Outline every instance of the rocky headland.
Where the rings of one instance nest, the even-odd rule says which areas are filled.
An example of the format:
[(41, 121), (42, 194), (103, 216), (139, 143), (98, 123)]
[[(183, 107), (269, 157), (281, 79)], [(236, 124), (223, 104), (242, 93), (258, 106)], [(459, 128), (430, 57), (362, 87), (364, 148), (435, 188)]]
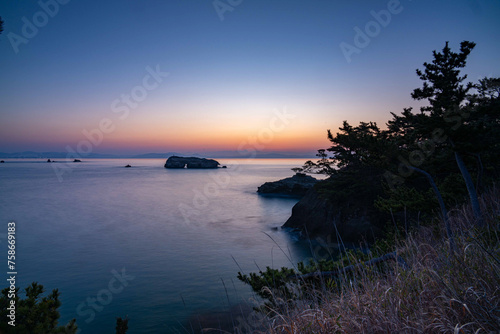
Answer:
[(330, 236), (332, 240), (337, 241), (337, 232), (344, 242), (358, 242), (364, 240), (370, 240), (379, 235), (381, 231), (373, 222), (372, 218), (367, 210), (361, 208), (350, 213), (343, 212), (350, 208), (336, 205), (313, 188), (292, 208), (292, 214), (282, 227), (285, 228), (291, 228), (301, 232), (303, 236), (308, 238), (325, 237)]
[(302, 189), (295, 194), (304, 192), (301, 180), (307, 180), (305, 194), (293, 208), (291, 215), (282, 227), (293, 229), (300, 232), (305, 238), (328, 238), (337, 241), (339, 236), (345, 242), (357, 243), (363, 241), (370, 241), (381, 235), (383, 226), (387, 219), (382, 213), (373, 206), (373, 202), (377, 197), (380, 190), (368, 187), (353, 187), (353, 179), (367, 181), (377, 176), (370, 170), (358, 170), (341, 177), (333, 176), (325, 180), (318, 180), (304, 175), (267, 183), (259, 188), (259, 192), (290, 193), (292, 189)]

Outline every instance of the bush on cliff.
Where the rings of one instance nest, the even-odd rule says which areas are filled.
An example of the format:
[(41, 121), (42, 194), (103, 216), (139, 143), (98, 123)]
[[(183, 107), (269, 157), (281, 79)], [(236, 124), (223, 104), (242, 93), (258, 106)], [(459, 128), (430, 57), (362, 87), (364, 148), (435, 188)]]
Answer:
[(25, 333), (38, 334), (61, 333), (76, 333), (77, 329), (76, 320), (74, 319), (64, 326), (58, 326), (58, 320), (60, 316), (58, 309), (61, 305), (61, 301), (59, 300), (60, 292), (55, 288), (48, 296), (42, 297), (44, 290), (43, 286), (35, 282), (25, 289), (26, 294), (26, 298), (22, 299), (18, 297), (19, 288), (16, 288), (16, 295), (14, 299), (9, 297), (10, 292), (9, 288), (3, 289), (0, 298), (0, 317), (5, 320), (12, 313), (8, 310), (11, 300), (15, 300), (15, 326), (9, 325), (6, 320), (0, 323), (0, 330), (6, 333)]

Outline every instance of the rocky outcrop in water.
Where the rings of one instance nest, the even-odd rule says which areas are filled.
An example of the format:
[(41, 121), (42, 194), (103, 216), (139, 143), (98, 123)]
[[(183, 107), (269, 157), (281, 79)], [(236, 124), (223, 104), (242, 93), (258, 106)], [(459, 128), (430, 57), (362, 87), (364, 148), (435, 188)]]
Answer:
[(301, 173), (297, 173), (292, 177), (286, 178), (278, 181), (272, 182), (267, 182), (258, 188), (257, 192), (261, 194), (268, 194), (287, 195), (297, 197), (303, 197), (307, 192), (310, 189), (318, 182), (318, 180), (310, 176)]
[(164, 166), (166, 168), (172, 168), (176, 169), (180, 168), (197, 169), (209, 169), (218, 168), (219, 164), (216, 160), (210, 159), (201, 158), (193, 157), (188, 157), (170, 156), (167, 160)]

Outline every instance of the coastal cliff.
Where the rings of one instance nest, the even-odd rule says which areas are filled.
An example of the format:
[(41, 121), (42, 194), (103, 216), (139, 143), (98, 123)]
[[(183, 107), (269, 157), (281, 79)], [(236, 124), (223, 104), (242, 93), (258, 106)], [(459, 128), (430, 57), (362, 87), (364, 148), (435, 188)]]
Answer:
[(362, 180), (368, 181), (373, 178), (378, 178), (377, 173), (368, 170), (345, 172), (342, 176), (337, 175), (316, 183), (292, 209), (292, 214), (282, 227), (292, 228), (301, 232), (303, 236), (310, 238), (331, 236), (333, 240), (337, 240), (337, 232), (344, 242), (358, 242), (364, 240), (372, 240), (382, 234), (382, 228), (387, 217), (376, 209), (373, 204), (382, 188), (377, 187), (373, 188), (367, 187), (353, 187), (351, 179), (356, 178), (358, 182)]

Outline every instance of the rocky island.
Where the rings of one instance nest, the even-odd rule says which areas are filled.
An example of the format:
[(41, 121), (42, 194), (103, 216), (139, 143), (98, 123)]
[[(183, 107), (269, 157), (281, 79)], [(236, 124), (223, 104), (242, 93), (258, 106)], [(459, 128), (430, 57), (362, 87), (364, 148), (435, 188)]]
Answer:
[(307, 192), (310, 189), (319, 181), (312, 177), (302, 173), (296, 173), (294, 176), (277, 181), (273, 182), (267, 182), (258, 188), (257, 192), (260, 194), (267, 194), (286, 195), (296, 197), (303, 197)]
[(188, 157), (171, 156), (167, 160), (164, 166), (166, 168), (181, 169), (179, 168), (196, 169), (212, 169), (217, 168), (220, 164), (216, 160), (210, 159), (201, 158), (193, 157)]

